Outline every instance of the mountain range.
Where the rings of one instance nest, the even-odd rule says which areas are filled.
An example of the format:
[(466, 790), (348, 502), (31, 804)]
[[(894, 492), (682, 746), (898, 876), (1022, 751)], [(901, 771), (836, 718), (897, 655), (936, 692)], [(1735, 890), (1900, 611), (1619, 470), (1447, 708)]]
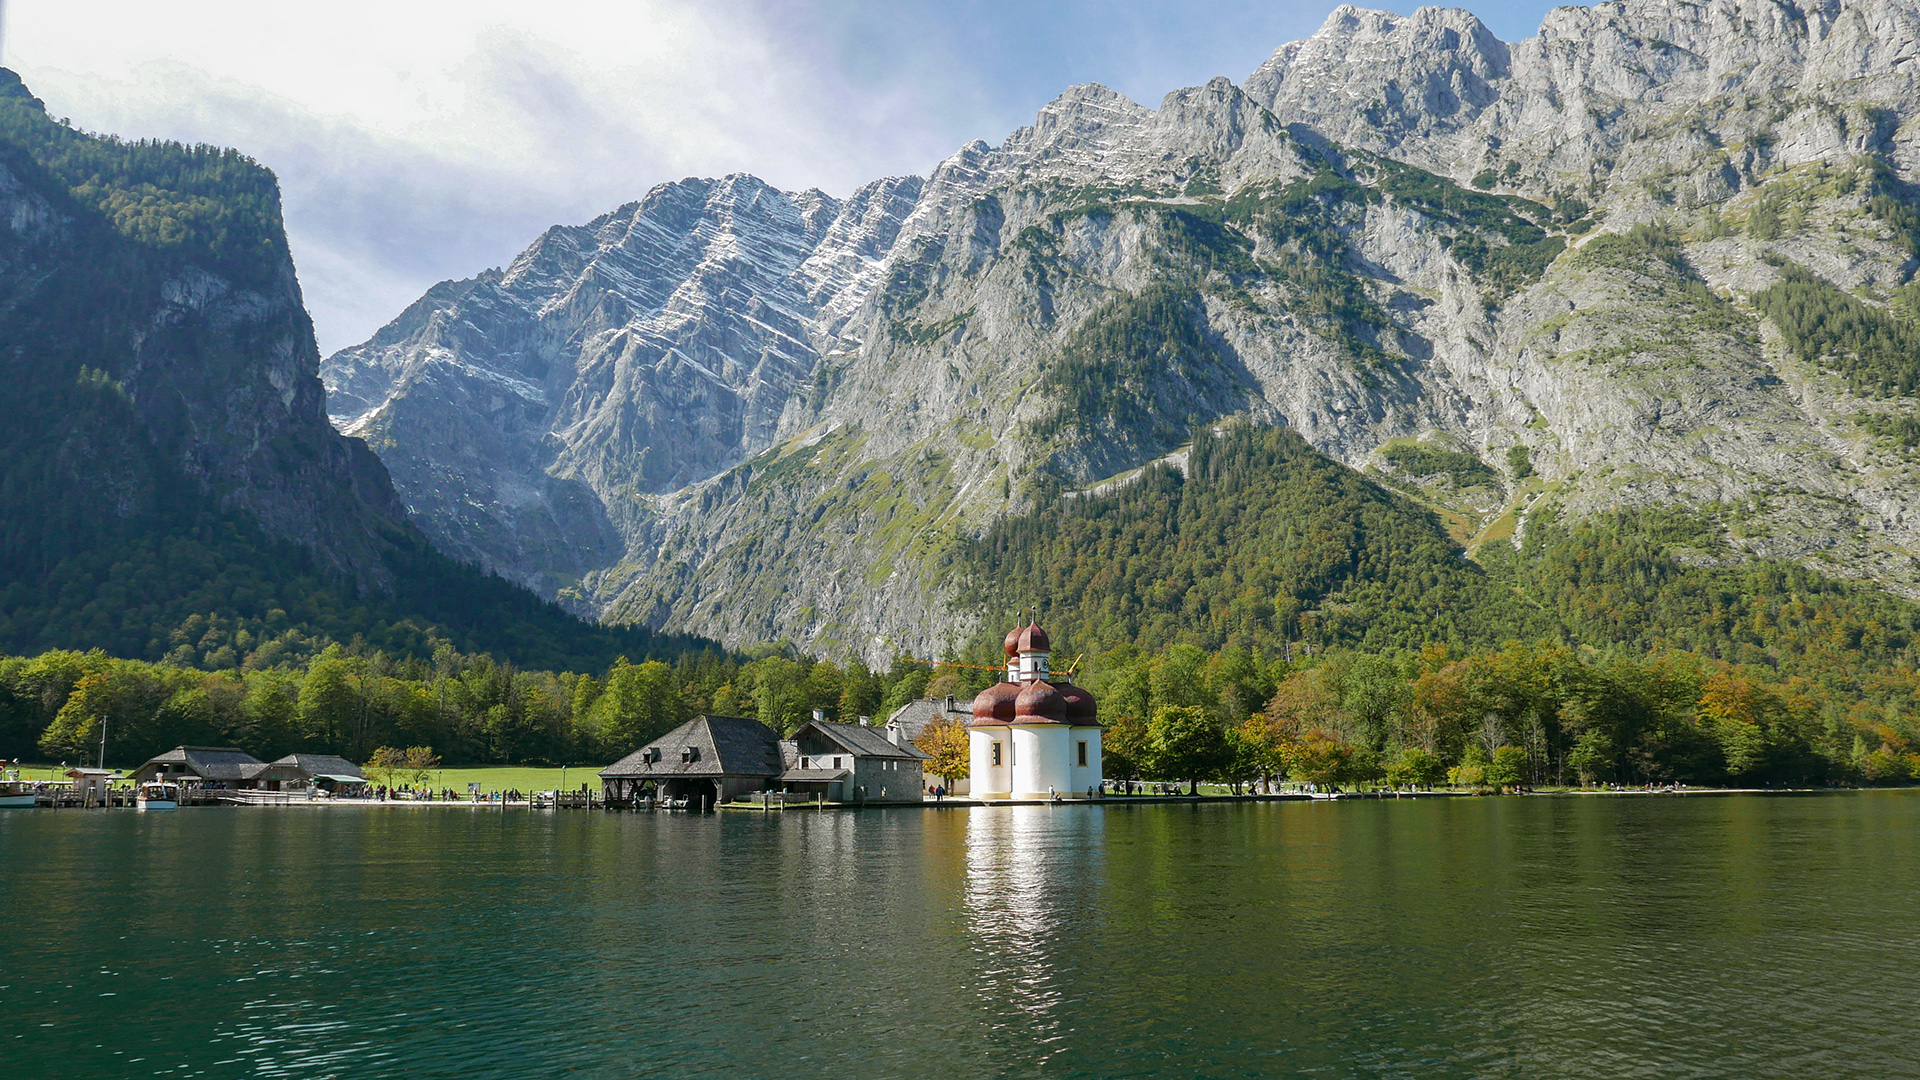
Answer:
[(926, 176), (878, 179), (845, 197), (780, 191), (747, 174), (669, 183), (585, 225), (551, 227), (508, 266), (435, 287), (367, 341), (321, 364), (332, 422), (379, 454), (411, 519), (440, 550), (486, 567), (586, 615), (741, 642), (781, 639), (877, 661), (966, 639), (985, 613), (960, 551), (997, 524), (1128, 483), (1152, 462), (1178, 463), (1225, 424), (1286, 425), (1321, 452), (1423, 503), (1470, 552), (1524, 541), (1530, 520), (1666, 507), (1694, 516), (1712, 540), (1676, 550), (1682, 562), (1786, 561), (1919, 596), (1913, 405), (1920, 222), (1911, 185), (1920, 162), (1920, 10), (1899, 0), (1631, 0), (1550, 12), (1536, 38), (1504, 44), (1467, 11), (1426, 7), (1408, 16), (1343, 7), (1245, 78), (1175, 91), (1151, 109), (1095, 84), (1071, 88), (998, 146), (969, 143)]

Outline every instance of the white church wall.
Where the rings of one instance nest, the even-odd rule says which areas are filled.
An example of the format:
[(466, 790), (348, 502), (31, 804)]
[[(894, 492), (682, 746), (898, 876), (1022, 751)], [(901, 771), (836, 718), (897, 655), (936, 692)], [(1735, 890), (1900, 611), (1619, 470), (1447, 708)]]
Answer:
[[(1103, 780), (1102, 745), (1102, 730), (1098, 728), (1074, 728), (1071, 733), (1070, 749), (1073, 763), (1071, 771), (1073, 792), (1082, 797), (1090, 790), (1097, 792)], [(1079, 765), (1079, 743), (1085, 743), (1087, 748), (1087, 765)]]
[(1066, 795), (1074, 790), (1070, 752), (1070, 729), (1060, 725), (1017, 726), (1012, 729), (1014, 753), (1013, 795), (1020, 798), (1045, 798), (1051, 791)]
[[(1012, 790), (1011, 745), (1006, 742), (1006, 728), (974, 729), (969, 732), (970, 789), (979, 797), (1004, 797)], [(993, 746), (1000, 744), (1000, 765), (993, 764)]]

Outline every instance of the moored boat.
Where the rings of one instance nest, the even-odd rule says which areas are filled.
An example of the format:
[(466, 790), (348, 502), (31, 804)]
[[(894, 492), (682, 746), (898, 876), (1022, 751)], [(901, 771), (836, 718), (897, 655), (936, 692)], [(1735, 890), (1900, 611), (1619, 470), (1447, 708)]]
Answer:
[(37, 802), (37, 796), (34, 785), (30, 782), (13, 779), (0, 780), (0, 808), (33, 808)]
[(136, 807), (141, 810), (175, 810), (179, 804), (180, 788), (176, 782), (156, 780), (140, 784), (136, 793)]

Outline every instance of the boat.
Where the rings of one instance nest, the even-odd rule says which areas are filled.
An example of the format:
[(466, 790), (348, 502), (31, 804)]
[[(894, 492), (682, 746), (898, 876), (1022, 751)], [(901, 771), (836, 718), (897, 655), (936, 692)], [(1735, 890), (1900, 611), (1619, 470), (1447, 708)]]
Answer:
[(0, 808), (34, 808), (38, 802), (34, 783), (11, 778), (0, 781)]
[(140, 783), (136, 793), (136, 807), (141, 810), (174, 810), (179, 804), (180, 786), (172, 781), (156, 780)]

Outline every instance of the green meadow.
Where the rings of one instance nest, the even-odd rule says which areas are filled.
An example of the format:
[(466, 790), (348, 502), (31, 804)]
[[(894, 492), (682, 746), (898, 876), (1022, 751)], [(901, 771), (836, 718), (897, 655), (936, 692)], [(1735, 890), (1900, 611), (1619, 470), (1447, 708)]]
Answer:
[[(577, 791), (583, 783), (596, 792), (601, 790), (597, 764), (563, 768), (503, 767), (450, 768), (433, 770), (425, 785), (435, 790), (450, 789), (462, 794), (467, 792), (469, 783), (478, 783), (482, 792), (515, 790), (520, 792), (558, 790)], [(406, 786), (403, 781), (395, 786)]]
[[(503, 767), (450, 768), (432, 770), (425, 784), (435, 790), (450, 789), (462, 794), (466, 793), (470, 782), (478, 783), (482, 792), (515, 790), (521, 792), (555, 790), (577, 791), (583, 782), (596, 792), (601, 790), (597, 764), (567, 768)], [(65, 768), (59, 765), (31, 764), (14, 765), (10, 763), (8, 769), (18, 768), (22, 780), (56, 781), (65, 779)], [(406, 782), (397, 780), (395, 786), (406, 786)]]

